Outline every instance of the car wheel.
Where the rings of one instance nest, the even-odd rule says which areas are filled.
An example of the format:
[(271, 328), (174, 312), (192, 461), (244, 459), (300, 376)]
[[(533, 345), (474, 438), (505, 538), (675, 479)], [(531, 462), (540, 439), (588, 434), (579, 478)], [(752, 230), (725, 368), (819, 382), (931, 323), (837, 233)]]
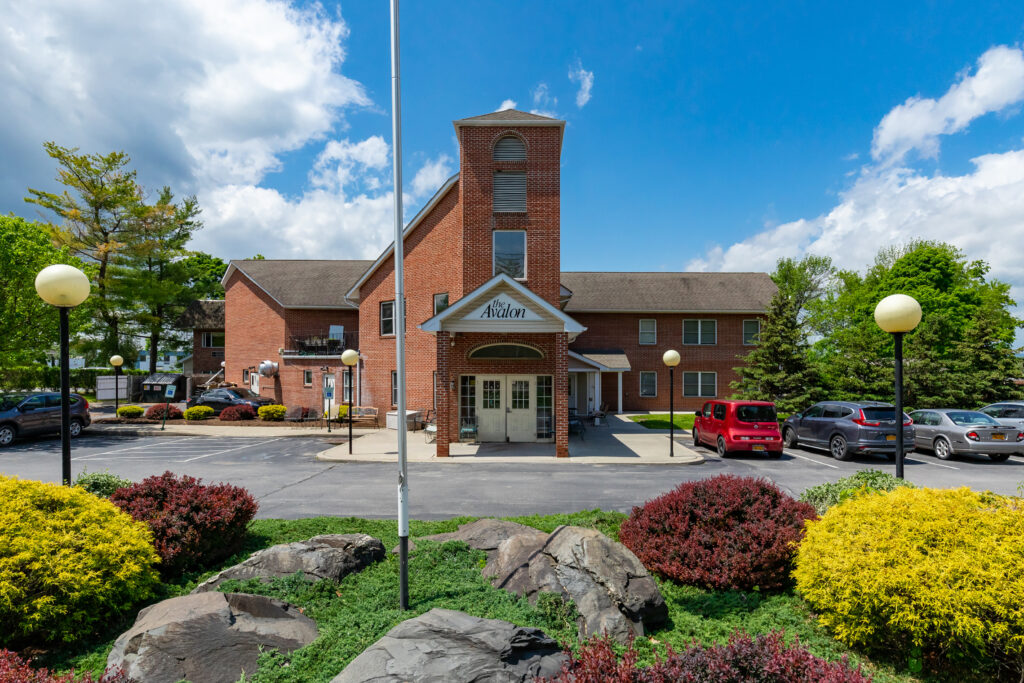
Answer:
[(723, 458), (728, 457), (729, 453), (726, 449), (726, 444), (723, 436), (719, 436), (717, 440), (717, 452), (718, 456)]
[(69, 425), (69, 433), (72, 438), (76, 438), (81, 434), (83, 429), (83, 425), (81, 421), (77, 419), (71, 419)]
[(990, 459), (995, 462), (1004, 462), (1009, 458), (1009, 454), (1005, 453), (1000, 453), (996, 454), (989, 454)]
[(783, 441), (784, 447), (788, 448), (792, 448), (796, 447), (797, 441), (795, 432), (792, 428), (786, 427), (783, 432)]
[(0, 447), (8, 446), (12, 443), (16, 435), (16, 431), (14, 427), (10, 425), (2, 425), (0, 428)]
[(846, 438), (840, 435), (835, 435), (830, 441), (830, 453), (835, 460), (844, 461), (850, 460), (852, 456), (848, 451)]
[(699, 439), (698, 432), (695, 426), (692, 430), (691, 434), (693, 441), (695, 447), (703, 445)]
[(935, 456), (941, 460), (950, 460), (952, 457), (952, 451), (949, 442), (944, 438), (937, 438), (933, 445)]

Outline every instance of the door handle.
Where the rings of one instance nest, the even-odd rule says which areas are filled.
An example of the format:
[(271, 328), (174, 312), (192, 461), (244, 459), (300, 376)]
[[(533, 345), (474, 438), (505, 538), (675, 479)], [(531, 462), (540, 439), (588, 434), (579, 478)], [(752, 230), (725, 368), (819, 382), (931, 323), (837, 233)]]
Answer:
[(506, 413), (510, 413), (511, 411), (511, 410), (510, 406), (506, 406)]

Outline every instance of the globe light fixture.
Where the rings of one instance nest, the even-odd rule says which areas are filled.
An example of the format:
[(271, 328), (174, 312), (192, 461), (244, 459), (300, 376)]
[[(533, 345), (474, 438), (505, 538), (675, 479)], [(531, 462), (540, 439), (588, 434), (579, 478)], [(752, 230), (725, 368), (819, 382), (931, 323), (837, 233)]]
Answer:
[(895, 350), (895, 408), (894, 412), (896, 477), (904, 479), (904, 437), (902, 379), (903, 362), (902, 343), (904, 334), (913, 331), (921, 321), (922, 313), (919, 303), (912, 297), (902, 294), (893, 294), (882, 299), (876, 306), (874, 313), (876, 323), (882, 330), (893, 335)]
[(349, 454), (353, 454), (353, 448), (352, 444), (353, 436), (353, 417), (352, 413), (353, 409), (352, 402), (354, 385), (353, 382), (353, 367), (359, 362), (359, 352), (353, 349), (347, 349), (342, 353), (341, 358), (343, 364), (347, 367), (349, 392), (348, 403), (348, 423), (349, 429), (348, 440)]
[(674, 458), (674, 369), (680, 362), (681, 358), (679, 352), (669, 349), (663, 355), (663, 363), (669, 368), (670, 380), (670, 449), (669, 456)]
[(90, 291), (90, 283), (88, 278), (81, 270), (65, 264), (55, 264), (40, 270), (35, 279), (35, 288), (41, 299), (57, 308), (59, 313), (61, 409), (62, 480), (65, 485), (71, 486), (70, 425), (70, 413), (69, 390), (70, 383), (69, 362), (69, 309), (82, 303), (88, 298)]
[(116, 418), (119, 407), (119, 379), (121, 367), (123, 364), (124, 360), (122, 356), (116, 354), (110, 357), (109, 362), (114, 368), (115, 385), (114, 389), (115, 397), (115, 416)]

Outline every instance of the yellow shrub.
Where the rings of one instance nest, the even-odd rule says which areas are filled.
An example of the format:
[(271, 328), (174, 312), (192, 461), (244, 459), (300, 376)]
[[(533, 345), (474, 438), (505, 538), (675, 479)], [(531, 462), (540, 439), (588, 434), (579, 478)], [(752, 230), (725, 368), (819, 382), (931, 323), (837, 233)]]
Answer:
[(1024, 653), (1024, 511), (1021, 499), (976, 493), (967, 488), (952, 490), (899, 488), (887, 493), (866, 493), (832, 508), (819, 520), (810, 522), (797, 554), (794, 574), (799, 592), (819, 613), (819, 620), (832, 630), (838, 639), (850, 645), (904, 652), (913, 647), (958, 658), (992, 655), (1019, 661)]
[(201, 405), (191, 407), (185, 410), (183, 416), (186, 421), (195, 421), (209, 419), (214, 415), (214, 409), (209, 406)]
[(0, 476), (0, 646), (32, 641), (72, 641), (87, 635), (96, 627), (150, 595), (159, 580), (153, 566), (158, 560), (147, 525), (136, 521), (109, 502), (78, 488)]
[(282, 421), (288, 409), (282, 405), (272, 404), (259, 407), (257, 411), (260, 420), (267, 421)]

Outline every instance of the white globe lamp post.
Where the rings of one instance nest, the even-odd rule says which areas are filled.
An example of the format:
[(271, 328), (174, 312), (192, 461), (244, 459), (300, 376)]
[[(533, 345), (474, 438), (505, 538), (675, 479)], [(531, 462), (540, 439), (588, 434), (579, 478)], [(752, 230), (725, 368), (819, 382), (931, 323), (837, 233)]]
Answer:
[(670, 451), (669, 453), (670, 457), (674, 457), (674, 368), (679, 364), (681, 359), (680, 355), (677, 351), (670, 349), (663, 354), (663, 363), (669, 368), (670, 378)]
[(921, 321), (922, 313), (919, 303), (912, 297), (902, 294), (893, 294), (882, 299), (876, 306), (874, 313), (875, 321), (881, 329), (893, 335), (895, 346), (895, 412), (896, 448), (895, 457), (897, 478), (904, 478), (904, 439), (902, 379), (903, 356), (902, 349), (903, 334), (914, 330)]
[(349, 454), (352, 455), (353, 425), (353, 417), (352, 413), (353, 409), (352, 402), (354, 390), (353, 377), (353, 367), (359, 362), (359, 352), (353, 349), (347, 349), (342, 354), (341, 359), (343, 364), (347, 367), (349, 392), (348, 401), (348, 423), (349, 429), (348, 438)]

